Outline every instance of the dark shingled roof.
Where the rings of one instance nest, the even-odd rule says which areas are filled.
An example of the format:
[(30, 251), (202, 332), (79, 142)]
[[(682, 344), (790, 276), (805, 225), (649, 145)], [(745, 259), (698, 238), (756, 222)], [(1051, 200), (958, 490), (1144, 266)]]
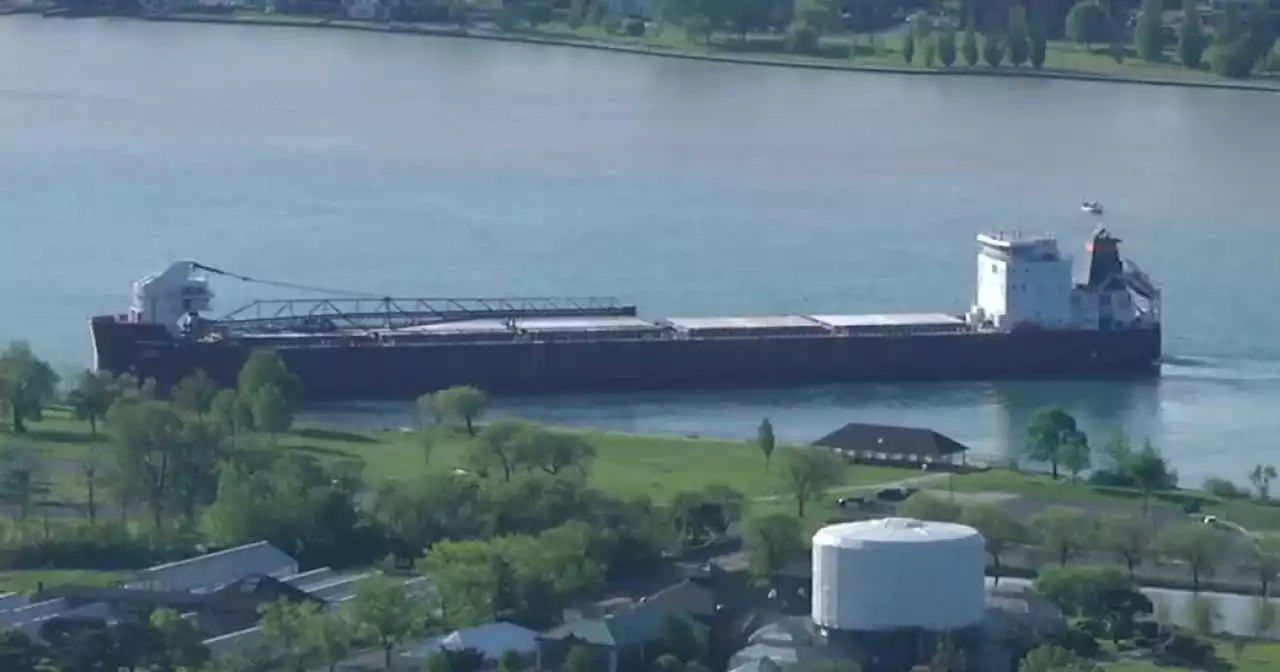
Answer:
[(889, 455), (915, 455), (921, 457), (939, 458), (967, 451), (967, 447), (931, 429), (871, 424), (850, 423), (816, 441), (813, 445), (848, 451), (883, 453)]

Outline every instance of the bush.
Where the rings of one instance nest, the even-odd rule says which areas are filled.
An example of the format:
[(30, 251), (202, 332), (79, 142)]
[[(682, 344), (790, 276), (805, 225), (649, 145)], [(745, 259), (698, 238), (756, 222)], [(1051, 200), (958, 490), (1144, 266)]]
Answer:
[(1178, 663), (1200, 668), (1208, 666), (1215, 659), (1215, 649), (1212, 643), (1185, 632), (1176, 632), (1163, 649), (1164, 656)]
[(1096, 637), (1089, 632), (1087, 627), (1078, 624), (1067, 629), (1058, 639), (1057, 644), (1063, 648), (1080, 657), (1087, 658), (1095, 658), (1100, 652), (1101, 648)]
[(1214, 476), (1204, 480), (1203, 489), (1211, 494), (1224, 499), (1248, 499), (1251, 494), (1249, 490), (1234, 483), (1223, 477)]
[(1096, 470), (1089, 475), (1088, 482), (1091, 486), (1125, 488), (1136, 488), (1136, 481), (1131, 474), (1108, 470)]
[(644, 35), (646, 28), (644, 21), (633, 18), (628, 20), (625, 25), (625, 29), (627, 34), (632, 37), (640, 37)]
[(796, 53), (814, 54), (818, 51), (820, 33), (814, 27), (807, 25), (795, 26), (789, 31), (787, 40), (789, 51)]

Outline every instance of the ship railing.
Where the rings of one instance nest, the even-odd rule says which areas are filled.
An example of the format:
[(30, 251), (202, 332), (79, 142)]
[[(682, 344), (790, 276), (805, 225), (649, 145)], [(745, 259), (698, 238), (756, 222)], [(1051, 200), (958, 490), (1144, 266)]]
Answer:
[(514, 319), (544, 317), (581, 317), (636, 316), (636, 308), (612, 297), (521, 297), (517, 298), (345, 298), (257, 300), (230, 313), (217, 321), (223, 325), (236, 330), (281, 330), (307, 328), (318, 330), (337, 329), (397, 328), (408, 326), (480, 319)]

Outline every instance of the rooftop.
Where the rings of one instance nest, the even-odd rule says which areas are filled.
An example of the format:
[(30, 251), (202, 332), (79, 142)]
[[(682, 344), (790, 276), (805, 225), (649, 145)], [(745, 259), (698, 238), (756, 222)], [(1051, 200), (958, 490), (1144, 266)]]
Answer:
[(851, 452), (863, 452), (936, 459), (962, 453), (968, 450), (966, 446), (938, 432), (924, 428), (858, 423), (850, 423), (815, 441), (813, 445)]

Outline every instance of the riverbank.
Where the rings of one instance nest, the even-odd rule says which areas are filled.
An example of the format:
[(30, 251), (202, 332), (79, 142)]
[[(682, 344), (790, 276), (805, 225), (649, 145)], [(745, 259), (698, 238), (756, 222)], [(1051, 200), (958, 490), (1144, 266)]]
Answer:
[(1132, 59), (1116, 64), (1110, 57), (1070, 43), (1050, 43), (1044, 69), (956, 65), (952, 67), (894, 64), (902, 59), (899, 35), (893, 34), (870, 36), (855, 35), (834, 46), (831, 52), (853, 54), (853, 58), (817, 57), (764, 51), (781, 40), (778, 36), (751, 37), (738, 44), (726, 42), (716, 47), (691, 43), (680, 28), (672, 26), (661, 28), (652, 36), (635, 37), (613, 34), (593, 25), (570, 29), (567, 25), (552, 23), (540, 28), (506, 32), (495, 29), (394, 22), (389, 23), (247, 13), (227, 14), (178, 14), (146, 19), (156, 21), (248, 25), (271, 27), (316, 28), (499, 41), (577, 48), (718, 63), (920, 76), (1005, 77), (1184, 87), (1276, 93), (1280, 91), (1280, 77), (1263, 81), (1224, 80), (1202, 70), (1191, 70), (1170, 64), (1150, 64)]

